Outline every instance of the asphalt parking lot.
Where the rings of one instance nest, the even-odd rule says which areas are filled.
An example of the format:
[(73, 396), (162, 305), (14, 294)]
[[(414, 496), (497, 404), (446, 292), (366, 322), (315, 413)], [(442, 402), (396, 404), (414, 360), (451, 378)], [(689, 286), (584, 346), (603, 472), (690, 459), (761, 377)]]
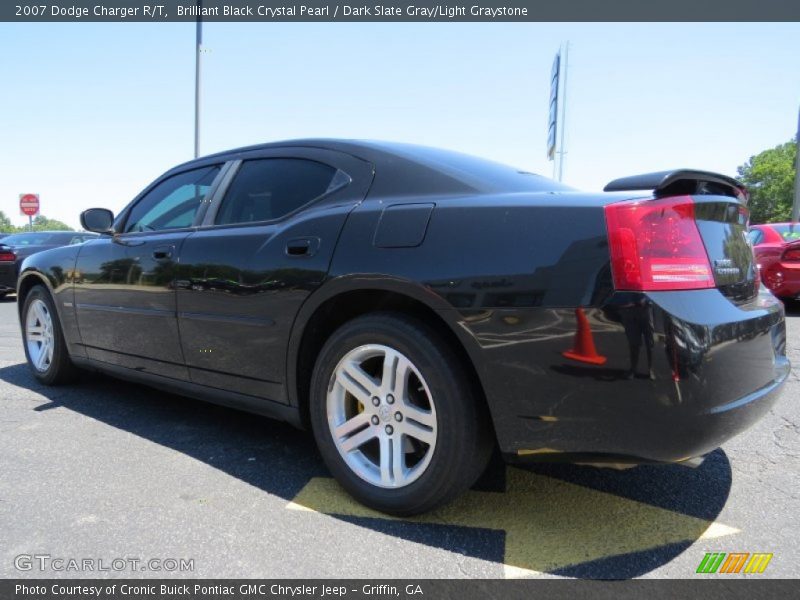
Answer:
[[(263, 577), (474, 578), (535, 577), (621, 578), (642, 577), (797, 577), (800, 560), (800, 414), (800, 310), (793, 308), (788, 318), (788, 346), (794, 369), (780, 400), (765, 420), (709, 455), (700, 466), (644, 466), (624, 471), (567, 465), (540, 465), (522, 470), (495, 464), (475, 488), (452, 505), (415, 520), (395, 520), (365, 509), (345, 496), (323, 468), (310, 435), (273, 421), (93, 375), (70, 387), (46, 388), (36, 382), (25, 366), (14, 297), (0, 301), (0, 577)], [(61, 571), (16, 558), (33, 555), (101, 561), (108, 567), (116, 559), (193, 559), (193, 571), (142, 570), (142, 566), (99, 572)], [(695, 575), (699, 563), (708, 552), (773, 553), (772, 561), (761, 575)]]

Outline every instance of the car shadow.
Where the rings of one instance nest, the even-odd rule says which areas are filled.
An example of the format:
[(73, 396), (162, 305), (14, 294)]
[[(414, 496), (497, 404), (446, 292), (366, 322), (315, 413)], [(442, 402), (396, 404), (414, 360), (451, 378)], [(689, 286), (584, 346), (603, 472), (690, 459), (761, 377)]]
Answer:
[[(727, 500), (731, 486), (731, 467), (723, 450), (712, 452), (700, 466), (642, 466), (623, 471), (545, 462), (522, 468), (506, 467), (496, 454), (477, 486), (455, 502), (424, 517), (405, 520), (390, 519), (362, 508), (331, 482), (310, 434), (276, 421), (130, 384), (123, 386), (109, 377), (86, 374), (78, 384), (55, 388), (41, 386), (23, 363), (0, 368), (0, 381), (33, 390), (48, 400), (32, 410), (44, 411), (62, 407), (182, 453), (287, 501), (287, 509), (309, 500), (313, 507), (344, 521), (407, 540), (520, 569), (519, 573), (544, 572), (576, 578), (624, 579), (643, 575), (669, 562), (710, 531)], [(315, 497), (310, 488), (329, 490), (330, 497)]]
[(7, 294), (1, 297), (0, 298), (0, 303), (16, 303), (17, 299), (17, 298), (16, 294)]

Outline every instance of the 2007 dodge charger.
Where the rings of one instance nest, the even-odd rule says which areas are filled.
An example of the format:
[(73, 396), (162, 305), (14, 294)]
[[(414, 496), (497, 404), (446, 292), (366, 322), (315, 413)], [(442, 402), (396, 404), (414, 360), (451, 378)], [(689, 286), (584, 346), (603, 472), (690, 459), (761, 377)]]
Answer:
[(35, 378), (50, 385), (72, 380), (78, 368), (98, 370), (182, 394), (282, 419), (312, 430), (323, 458), (335, 477), (358, 501), (399, 516), (423, 512), (451, 499), (476, 481), (496, 445), (507, 459), (629, 463), (678, 461), (708, 453), (768, 411), (788, 373), (783, 306), (759, 281), (747, 237), (746, 193), (736, 180), (709, 172), (681, 170), (623, 178), (609, 183), (604, 193), (581, 193), (534, 174), (457, 153), (400, 144), (327, 140), (305, 140), (253, 146), (201, 158), (171, 169), (143, 191), (116, 218), (105, 208), (82, 213), (83, 227), (103, 235), (84, 244), (41, 252), (25, 260), (18, 284), (19, 308), (26, 354)]

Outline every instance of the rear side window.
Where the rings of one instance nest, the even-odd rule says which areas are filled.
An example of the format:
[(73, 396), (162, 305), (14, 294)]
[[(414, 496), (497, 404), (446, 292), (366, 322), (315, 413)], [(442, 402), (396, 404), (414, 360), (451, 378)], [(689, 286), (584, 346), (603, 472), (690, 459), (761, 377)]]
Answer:
[(193, 223), (195, 215), (220, 170), (219, 166), (211, 166), (184, 172), (168, 178), (160, 182), (135, 204), (127, 220), (125, 232), (156, 231), (190, 227)]
[(229, 224), (267, 221), (280, 218), (290, 213), (314, 200), (347, 184), (350, 180), (347, 175), (333, 167), (314, 161), (302, 159), (282, 159), (276, 158), (245, 161), (240, 167), (223, 200), (215, 220), (215, 224)]

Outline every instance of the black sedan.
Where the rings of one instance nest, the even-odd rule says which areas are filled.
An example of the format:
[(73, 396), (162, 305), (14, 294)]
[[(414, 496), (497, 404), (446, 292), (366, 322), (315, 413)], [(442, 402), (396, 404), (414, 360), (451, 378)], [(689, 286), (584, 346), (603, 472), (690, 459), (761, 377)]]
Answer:
[(98, 237), (96, 233), (65, 231), (43, 231), (0, 235), (0, 299), (15, 291), (20, 266), (25, 257), (41, 251), (67, 245), (77, 244)]
[(102, 238), (37, 254), (25, 260), (19, 281), (19, 307), (26, 354), (35, 378), (49, 385), (67, 382), (80, 367), (273, 417), (312, 429), (324, 461), (341, 484), (360, 501), (381, 511), (401, 515), (423, 512), (449, 500), (473, 484), (496, 446), (508, 460), (566, 460), (588, 462), (675, 462), (708, 453), (768, 411), (788, 373), (783, 305), (759, 284), (747, 232), (746, 194), (737, 181), (715, 173), (681, 170), (625, 178), (611, 182), (604, 193), (581, 193), (537, 175), (453, 152), (389, 143), (307, 140), (248, 147), (201, 158), (174, 168), (152, 183), (116, 217), (103, 208), (84, 212), (82, 225)]

